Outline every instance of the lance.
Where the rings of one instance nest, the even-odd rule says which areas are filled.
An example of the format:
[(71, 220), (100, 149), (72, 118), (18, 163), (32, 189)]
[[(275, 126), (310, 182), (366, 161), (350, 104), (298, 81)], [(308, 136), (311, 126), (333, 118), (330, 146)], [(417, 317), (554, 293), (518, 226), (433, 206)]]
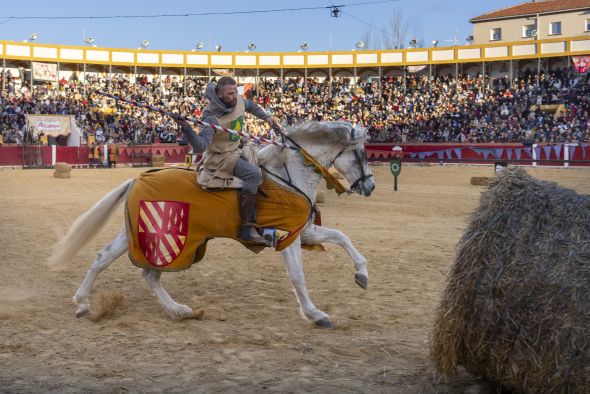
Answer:
[[(299, 152), (303, 156), (305, 165), (313, 165), (325, 180), (329, 189), (334, 188), (338, 194), (345, 193), (352, 193), (351, 189), (347, 189), (316, 159), (312, 156), (303, 148), (280, 130), (278, 129), (280, 135), (291, 142), (294, 146), (288, 145), (277, 141), (255, 136), (251, 134), (240, 131), (229, 129), (221, 126), (208, 123), (196, 118), (179, 116), (180, 119), (207, 127), (211, 127), (217, 130), (237, 135), (247, 140), (251, 139), (260, 144), (264, 143), (271, 144)], [(97, 90), (95, 93), (111, 98), (117, 101), (122, 101), (130, 105), (143, 108), (169, 116), (174, 118), (174, 114), (161, 108), (135, 101)]]
[[(232, 134), (237, 135), (248, 140), (253, 140), (259, 144), (271, 144), (290, 149), (300, 151), (301, 148), (284, 144), (280, 142), (261, 137), (255, 136), (251, 134), (231, 129), (221, 126), (209, 123), (193, 117), (178, 116), (180, 119), (203, 126), (213, 128), (217, 130)], [(158, 107), (125, 98), (98, 90), (94, 93), (111, 98), (117, 101), (121, 101), (130, 105), (147, 109), (151, 111), (160, 113), (174, 118), (176, 115), (171, 112)], [(280, 135), (284, 134), (279, 130)]]

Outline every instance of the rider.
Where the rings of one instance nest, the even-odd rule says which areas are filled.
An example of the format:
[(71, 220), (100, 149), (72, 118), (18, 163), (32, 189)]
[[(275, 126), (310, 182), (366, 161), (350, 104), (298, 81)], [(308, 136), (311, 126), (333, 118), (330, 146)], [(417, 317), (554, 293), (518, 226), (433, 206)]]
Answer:
[[(238, 239), (258, 243), (266, 243), (264, 239), (256, 230), (256, 196), (262, 177), (259, 169), (242, 158), (239, 147), (240, 143), (239, 136), (215, 129), (205, 125), (197, 135), (190, 125), (178, 115), (174, 115), (174, 119), (180, 126), (187, 140), (196, 152), (203, 153), (203, 164), (206, 170), (214, 172), (216, 178), (229, 179), (235, 176), (243, 180), (243, 188), (239, 195), (239, 202), (241, 225), (238, 235)], [(216, 83), (210, 83), (206, 89), (207, 106), (202, 115), (202, 120), (210, 124), (218, 125), (234, 130), (243, 131), (245, 126), (244, 113), (249, 112), (258, 118), (266, 120), (272, 127), (277, 125), (276, 119), (267, 113), (251, 100), (245, 99), (238, 95), (236, 81), (230, 77), (222, 77)]]

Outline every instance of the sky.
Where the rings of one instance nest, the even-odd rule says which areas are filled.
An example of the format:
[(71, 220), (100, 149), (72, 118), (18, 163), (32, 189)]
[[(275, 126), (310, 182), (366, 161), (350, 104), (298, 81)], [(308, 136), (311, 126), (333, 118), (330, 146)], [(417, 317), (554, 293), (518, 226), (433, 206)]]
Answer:
[[(366, 3), (372, 0), (308, 0), (288, 1), (284, 0), (236, 1), (183, 1), (177, 0), (155, 1), (150, 0), (48, 1), (29, 0), (25, 1), (10, 1), (10, 5), (0, 10), (0, 40), (24, 41), (32, 32), (37, 34), (36, 42), (46, 44), (85, 45), (85, 37), (93, 37), (98, 47), (122, 48), (137, 48), (143, 40), (150, 40), (148, 49), (167, 50), (192, 50), (198, 41), (204, 43), (204, 50), (213, 50), (218, 43), (224, 51), (246, 51), (248, 44), (255, 43), (257, 52), (297, 51), (303, 42), (308, 43), (309, 51), (349, 51), (370, 32), (371, 40), (380, 39), (396, 12), (401, 12), (408, 25), (406, 45), (411, 38), (421, 39), (425, 46), (431, 46), (432, 40), (439, 40), (439, 46), (452, 45), (455, 36), (459, 45), (465, 44), (465, 37), (473, 33), (469, 18), (494, 10), (524, 2), (516, 0), (400, 0), (377, 4), (352, 5), (356, 3)], [(228, 15), (126, 19), (74, 19), (62, 20), (13, 19), (9, 17), (143, 15), (264, 10), (288, 8), (327, 7), (332, 5), (345, 5), (339, 18), (332, 18), (328, 8), (314, 10)], [(375, 42), (368, 42), (375, 49)]]

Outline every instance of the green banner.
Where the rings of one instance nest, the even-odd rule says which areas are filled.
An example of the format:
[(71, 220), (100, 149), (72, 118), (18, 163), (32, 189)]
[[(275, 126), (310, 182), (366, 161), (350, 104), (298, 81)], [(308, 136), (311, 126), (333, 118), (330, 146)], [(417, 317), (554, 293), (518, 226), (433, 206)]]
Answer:
[(392, 175), (397, 176), (401, 173), (402, 164), (400, 159), (398, 158), (393, 158), (390, 163), (390, 168)]

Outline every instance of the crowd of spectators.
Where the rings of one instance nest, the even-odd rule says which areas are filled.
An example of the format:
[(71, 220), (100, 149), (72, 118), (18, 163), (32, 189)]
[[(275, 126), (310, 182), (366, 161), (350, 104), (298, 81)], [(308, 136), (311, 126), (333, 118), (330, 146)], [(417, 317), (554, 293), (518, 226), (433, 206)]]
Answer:
[[(383, 77), (321, 79), (311, 78), (259, 79), (257, 84), (249, 84), (246, 94), (288, 126), (311, 120), (322, 121), (344, 119), (368, 128), (371, 142), (397, 143), (444, 142), (474, 143), (487, 142), (522, 142), (526, 140), (549, 143), (590, 141), (590, 80), (567, 69), (559, 69), (547, 72), (525, 71), (512, 81), (507, 78), (490, 79), (479, 74), (472, 76), (465, 75), (456, 80), (454, 75), (437, 75), (431, 78), (423, 74)], [(93, 134), (98, 142), (112, 141), (125, 143), (180, 142), (181, 134), (175, 123), (168, 116), (119, 103), (95, 93), (98, 88), (114, 94), (199, 118), (206, 105), (205, 96), (206, 78), (170, 76), (149, 78), (145, 74), (132, 81), (127, 75), (115, 74), (111, 79), (89, 76), (84, 85), (74, 73), (67, 81), (64, 77), (56, 83), (35, 84), (31, 91), (30, 84), (5, 73), (0, 105), (0, 132), (4, 143), (22, 143), (25, 133), (25, 114), (72, 114), (85, 135)], [(247, 116), (248, 131), (267, 136), (271, 133), (266, 123)]]

